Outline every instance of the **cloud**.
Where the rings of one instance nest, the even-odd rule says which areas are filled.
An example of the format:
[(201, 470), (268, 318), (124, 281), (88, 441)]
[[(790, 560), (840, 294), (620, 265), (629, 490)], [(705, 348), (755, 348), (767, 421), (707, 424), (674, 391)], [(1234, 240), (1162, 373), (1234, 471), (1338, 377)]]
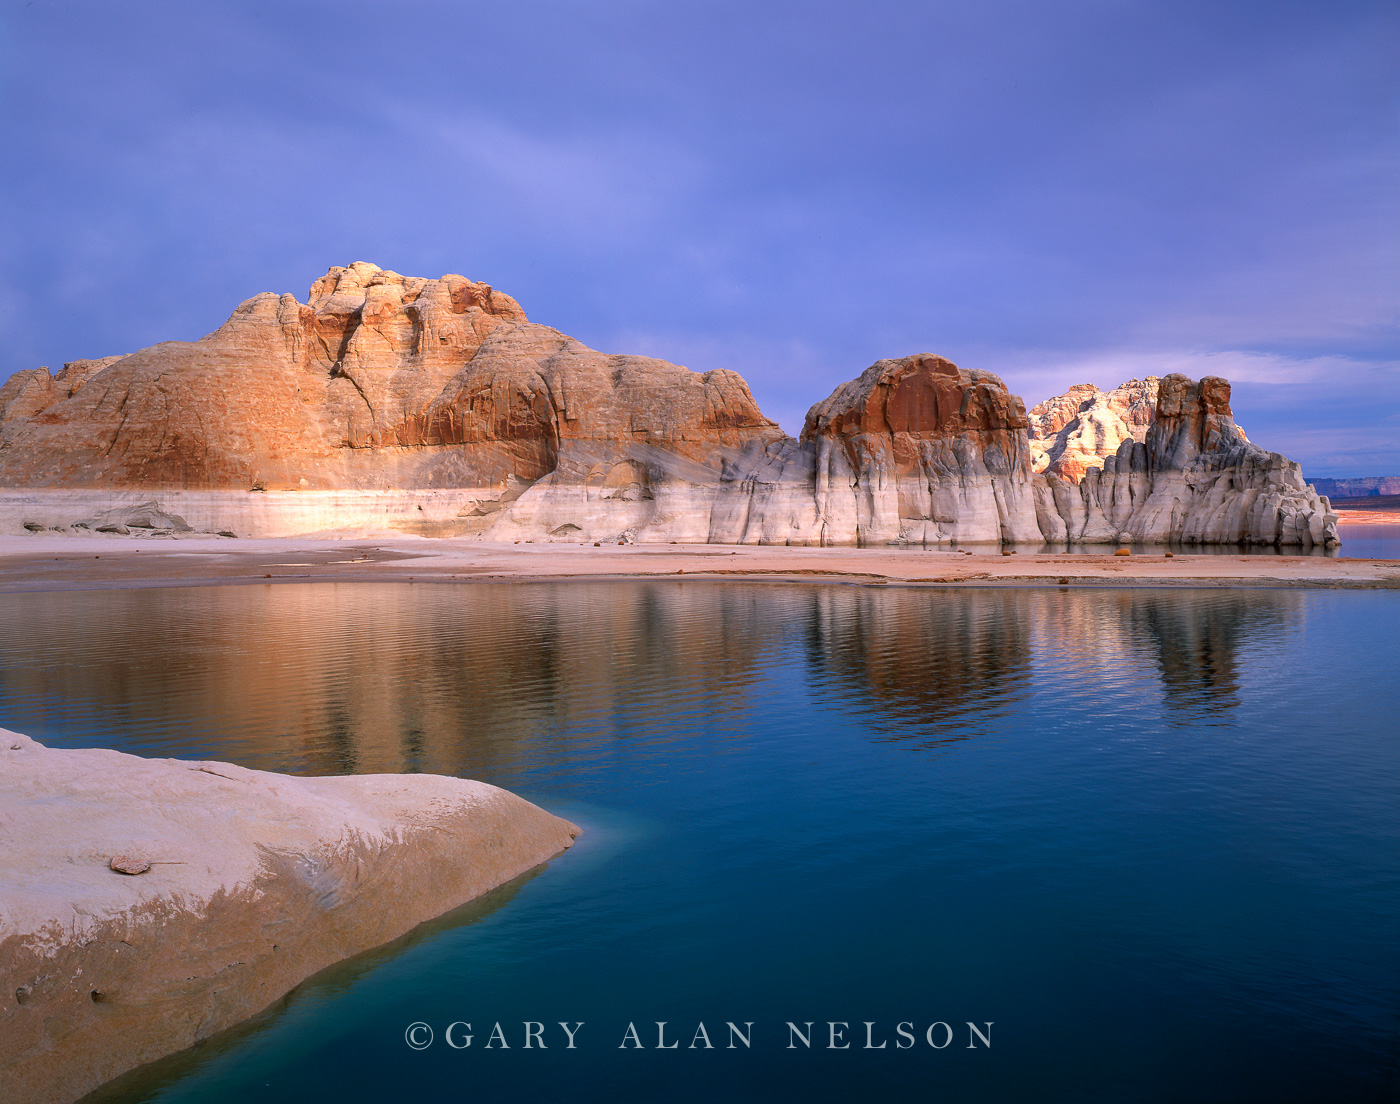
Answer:
[(406, 149), (405, 159), (421, 168), (425, 204), (434, 193), (452, 199), (452, 217), (487, 217), (530, 227), (536, 235), (564, 236), (572, 245), (603, 244), (615, 249), (621, 238), (634, 238), (657, 231), (702, 186), (707, 174), (704, 159), (693, 149), (661, 136), (620, 125), (550, 134), (532, 131), (480, 110), (450, 114), (407, 101), (384, 104), (381, 113), (396, 146)]
[(1105, 390), (1132, 378), (1180, 373), (1196, 379), (1206, 376), (1223, 377), (1235, 384), (1248, 383), (1283, 386), (1315, 383), (1367, 387), (1386, 380), (1400, 380), (1400, 360), (1369, 361), (1347, 356), (1299, 356), (1249, 350), (1106, 349), (1075, 353), (1018, 349), (998, 353), (989, 351), (986, 367), (1026, 387), (1028, 395), (1059, 394), (1075, 383), (1093, 383)]

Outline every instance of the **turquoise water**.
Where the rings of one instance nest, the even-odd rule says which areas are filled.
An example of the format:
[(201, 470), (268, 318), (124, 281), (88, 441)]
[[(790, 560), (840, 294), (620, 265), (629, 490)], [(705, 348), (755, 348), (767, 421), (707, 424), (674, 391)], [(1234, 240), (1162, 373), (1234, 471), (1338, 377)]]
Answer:
[[(1256, 1101), (1387, 1100), (1396, 1090), (1400, 960), (1399, 592), (1012, 589), (971, 591), (695, 582), (500, 585), (317, 584), (0, 596), (0, 724), (62, 746), (110, 746), (143, 754), (211, 757), (297, 773), (439, 771), (480, 778), (515, 790), (587, 828), (573, 852), (393, 945), (319, 975), (254, 1023), (105, 1089), (103, 1101), (673, 1100)], [(473, 1045), (454, 1051), (442, 1036), (456, 1020), (473, 1024)], [(403, 1037), (416, 1020), (434, 1028), (434, 1044), (414, 1052)], [(546, 1050), (523, 1048), (525, 1020), (544, 1023)], [(948, 1023), (953, 1044), (931, 1049), (925, 1029)], [(571, 1051), (557, 1021), (583, 1022)], [(511, 1049), (484, 1047), (497, 1021)], [(646, 1049), (620, 1049), (629, 1021)], [(656, 1050), (658, 1020), (679, 1048)], [(791, 1050), (788, 1020), (812, 1035)], [(690, 1046), (703, 1022), (715, 1049)], [(851, 1048), (829, 1049), (832, 1022)], [(731, 1049), (728, 1021), (750, 1034)]]

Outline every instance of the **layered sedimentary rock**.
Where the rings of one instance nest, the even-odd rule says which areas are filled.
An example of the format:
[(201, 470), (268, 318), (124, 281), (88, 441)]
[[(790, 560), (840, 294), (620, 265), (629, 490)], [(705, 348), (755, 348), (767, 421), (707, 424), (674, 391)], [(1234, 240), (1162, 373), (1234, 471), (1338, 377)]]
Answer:
[[(513, 298), (460, 276), (409, 278), (363, 262), (329, 270), (302, 304), (291, 295), (260, 294), (241, 305), (223, 327), (197, 342), (169, 342), (132, 354), (18, 373), (0, 388), (0, 530), (119, 530), (170, 535), (183, 529), (244, 535), (362, 536), (388, 532), (526, 540), (659, 540), (799, 544), (1172, 540), (1304, 544), (1336, 539), (1326, 502), (1306, 488), (1294, 463), (1251, 445), (1231, 420), (1225, 381), (1148, 377), (1105, 392), (1084, 384), (1027, 412), (997, 377), (926, 354), (878, 362), (812, 408), (798, 440), (762, 416), (743, 379), (728, 370), (699, 373), (656, 359), (601, 354), (548, 327), (530, 323)], [(129, 519), (168, 520), (154, 528)]]
[(1134, 379), (1106, 393), (1091, 384), (1074, 385), (1064, 395), (1045, 400), (1031, 409), (1028, 419), (1033, 470), (1038, 473), (1049, 471), (1077, 482), (1091, 466), (1101, 468), (1106, 457), (1114, 454), (1125, 440), (1145, 441), (1147, 431), (1155, 416), (1159, 377), (1148, 377), (1142, 380)]
[(430, 775), (293, 778), (221, 763), (146, 759), (109, 750), (52, 750), (16, 733), (0, 731), (0, 1051), (0, 1082), (7, 1102), (71, 1101), (125, 1070), (192, 1045), (266, 1007), (312, 973), (358, 952), (380, 945), (543, 862), (571, 845), (579, 829), (503, 790), (482, 783)]
[[(1041, 530), (1049, 541), (1317, 545), (1337, 543), (1336, 519), (1327, 500), (1304, 482), (1299, 465), (1250, 442), (1232, 420), (1229, 382), (1210, 376), (1197, 382), (1175, 373), (1159, 380), (1133, 381), (1108, 394), (1082, 386), (1035, 409), (1044, 413), (1040, 440), (1033, 446), (1045, 460), (1036, 493)], [(1156, 393), (1148, 426), (1130, 423), (1117, 414), (1111, 395), (1145, 393), (1150, 385)], [(1078, 402), (1076, 417), (1061, 422), (1067, 406)], [(1143, 407), (1135, 401), (1127, 411)]]
[(814, 544), (1039, 541), (1024, 403), (992, 373), (962, 369), (942, 358), (923, 354), (878, 362), (809, 410), (800, 440), (787, 439), (754, 447), (725, 466), (723, 483), (710, 520), (709, 539), (714, 542)]
[[(383, 515), (388, 527), (437, 533), (486, 531), (510, 505), (516, 528), (589, 532), (594, 515), (606, 515), (609, 528), (689, 528), (704, 539), (703, 503), (692, 489), (713, 487), (724, 451), (783, 435), (759, 411), (741, 377), (726, 370), (700, 374), (653, 358), (603, 355), (548, 327), (531, 324), (513, 298), (462, 277), (410, 278), (359, 262), (316, 281), (305, 305), (290, 295), (261, 294), (242, 304), (223, 327), (197, 342), (167, 342), (122, 358), (72, 363), (54, 377), (42, 368), (15, 375), (0, 392), (0, 486), (32, 490), (181, 491), (168, 508), (206, 529), (262, 521), (266, 530), (331, 531)], [(381, 496), (403, 491), (435, 492), (431, 520), (421, 499), (403, 511)], [(260, 503), (231, 504), (226, 493), (275, 495)], [(286, 491), (322, 494), (289, 502)], [(48, 495), (32, 508), (64, 500)]]
[(1344, 479), (1319, 478), (1313, 481), (1318, 492), (1333, 498), (1349, 498), (1400, 495), (1400, 476), (1387, 476)]

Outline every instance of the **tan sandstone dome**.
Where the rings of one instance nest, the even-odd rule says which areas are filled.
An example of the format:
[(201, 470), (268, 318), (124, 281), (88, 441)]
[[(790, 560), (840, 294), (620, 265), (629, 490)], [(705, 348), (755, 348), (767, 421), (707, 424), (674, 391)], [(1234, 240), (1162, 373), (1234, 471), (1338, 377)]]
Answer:
[(697, 462), (711, 461), (716, 447), (781, 432), (760, 413), (741, 377), (727, 370), (699, 374), (652, 358), (603, 355), (550, 328), (530, 323), (513, 298), (453, 274), (435, 280), (407, 277), (360, 262), (330, 271), (313, 285), (305, 305), (290, 295), (261, 294), (242, 303), (223, 327), (197, 342), (166, 342), (122, 358), (75, 362), (52, 378), (44, 368), (16, 374), (0, 392), (0, 485), (229, 489), (310, 487), (363, 488), (504, 485), (508, 476), (531, 481), (554, 470), (571, 444), (608, 448), (636, 443), (662, 447)]

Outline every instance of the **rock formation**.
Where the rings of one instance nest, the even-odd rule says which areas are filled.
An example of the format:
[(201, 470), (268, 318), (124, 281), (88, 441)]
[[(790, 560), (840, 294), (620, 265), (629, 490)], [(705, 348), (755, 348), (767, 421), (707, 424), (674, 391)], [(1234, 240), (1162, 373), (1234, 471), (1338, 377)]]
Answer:
[(1159, 382), (1158, 376), (1141, 380), (1133, 379), (1109, 392), (1103, 392), (1091, 384), (1076, 384), (1064, 395), (1045, 400), (1031, 409), (1028, 420), (1033, 469), (1037, 473), (1050, 472), (1078, 482), (1090, 467), (1101, 468), (1106, 457), (1114, 454), (1124, 440), (1145, 441), (1147, 430), (1154, 418)]
[(379, 945), (531, 868), (570, 846), (579, 829), (509, 793), (479, 782), (429, 775), (293, 778), (220, 763), (145, 759), (108, 750), (55, 751), (16, 733), (0, 731), (0, 1080), (7, 1103), (70, 1101), (130, 1068), (185, 1048), (265, 1008), (311, 974), (339, 960)]
[[(362, 262), (332, 270), (312, 286), (307, 302), (267, 293), (244, 302), (222, 328), (197, 342), (168, 342), (131, 354), (18, 373), (0, 387), (0, 529), (130, 528), (127, 516), (171, 518), (194, 530), (252, 535), (362, 536), (388, 532), (541, 540), (658, 540), (798, 544), (1172, 540), (1306, 544), (1336, 539), (1325, 501), (1306, 489), (1295, 464), (1251, 445), (1231, 420), (1225, 381), (1133, 380), (1107, 393), (1084, 384), (1027, 412), (997, 377), (926, 354), (878, 362), (813, 408), (797, 441), (762, 416), (743, 379), (728, 370), (699, 373), (652, 358), (603, 355), (550, 328), (530, 323), (513, 298), (462, 277), (410, 278)], [(174, 524), (138, 531), (176, 533)]]
[[(289, 295), (260, 294), (242, 304), (223, 327), (197, 342), (166, 342), (126, 357), (70, 364), (52, 378), (44, 368), (16, 374), (0, 390), (0, 486), (29, 489), (185, 490), (196, 528), (244, 527), (259, 506), (232, 508), (199, 492), (331, 491), (308, 501), (312, 516), (284, 518), (290, 527), (336, 529), (356, 507), (393, 513), (380, 492), (451, 490), (434, 505), (451, 511), (425, 532), (482, 532), (541, 478), (546, 485), (514, 511), (524, 528), (589, 530), (589, 516), (605, 513), (613, 530), (695, 516), (694, 486), (715, 483), (723, 450), (783, 435), (759, 411), (741, 377), (726, 370), (701, 374), (651, 358), (603, 355), (548, 327), (531, 324), (513, 298), (462, 277), (407, 278), (363, 262), (332, 270), (313, 285), (306, 305)], [(422, 514), (423, 501), (407, 500), (408, 512)], [(704, 537), (703, 520), (691, 536)]]
[(1024, 405), (994, 374), (961, 368), (942, 358), (924, 354), (876, 363), (809, 410), (800, 440), (785, 439), (756, 446), (725, 467), (722, 487), (711, 516), (709, 540), (722, 543), (840, 544), (1039, 541)]
[[(1040, 438), (1031, 447), (1044, 460), (1036, 497), (1041, 529), (1047, 541), (1309, 545), (1337, 544), (1336, 519), (1327, 501), (1303, 481), (1299, 465), (1250, 442), (1232, 420), (1229, 382), (1212, 376), (1197, 382), (1175, 373), (1160, 379), (1134, 380), (1107, 394), (1085, 384), (1033, 409), (1033, 426)], [(1147, 426), (1141, 424), (1141, 413), (1152, 390), (1156, 397)], [(1065, 421), (1073, 404), (1078, 412)]]

